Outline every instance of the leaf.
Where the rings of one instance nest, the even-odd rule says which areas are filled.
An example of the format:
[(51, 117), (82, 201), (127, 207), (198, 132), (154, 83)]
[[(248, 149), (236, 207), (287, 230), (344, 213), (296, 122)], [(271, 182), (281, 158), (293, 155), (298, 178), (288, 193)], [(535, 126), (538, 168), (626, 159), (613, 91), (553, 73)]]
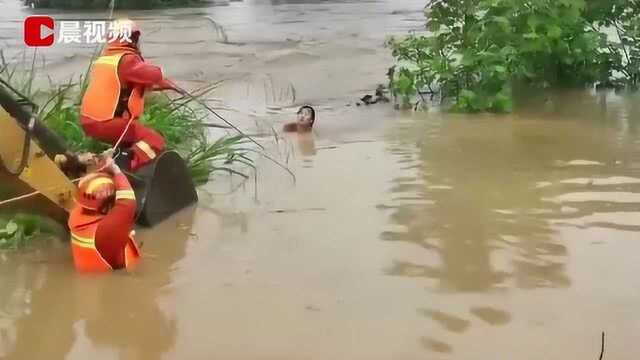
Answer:
[(550, 25), (547, 31), (547, 35), (551, 38), (557, 39), (558, 37), (559, 39), (562, 34), (562, 30), (559, 26), (555, 25)]
[(541, 23), (541, 21), (539, 17), (535, 15), (531, 15), (527, 20), (527, 23), (531, 30), (535, 32), (536, 27)]
[(493, 111), (502, 113), (505, 112), (510, 112), (512, 109), (512, 101), (510, 97), (503, 92), (501, 92), (496, 95), (492, 102), (491, 107)]
[(506, 17), (500, 16), (494, 16), (492, 19), (494, 22), (503, 24), (508, 25), (510, 24), (508, 19)]
[(11, 221), (6, 225), (4, 230), (6, 234), (11, 235), (13, 235), (18, 229), (18, 225), (13, 221)]
[(462, 57), (461, 64), (463, 66), (471, 66), (475, 63), (476, 57), (468, 52)]
[(471, 104), (477, 97), (477, 94), (473, 91), (465, 89), (461, 91), (460, 92), (460, 98), (464, 100), (464, 102)]

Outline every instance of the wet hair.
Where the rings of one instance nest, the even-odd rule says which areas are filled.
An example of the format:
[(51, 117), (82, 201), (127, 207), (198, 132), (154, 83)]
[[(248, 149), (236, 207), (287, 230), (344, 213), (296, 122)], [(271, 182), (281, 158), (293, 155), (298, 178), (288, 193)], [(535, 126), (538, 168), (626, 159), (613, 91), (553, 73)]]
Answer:
[(303, 105), (305, 106), (300, 107), (297, 113), (298, 114), (300, 114), (304, 109), (308, 109), (311, 113), (311, 119), (312, 125), (315, 121), (315, 111), (312, 107), (308, 105)]

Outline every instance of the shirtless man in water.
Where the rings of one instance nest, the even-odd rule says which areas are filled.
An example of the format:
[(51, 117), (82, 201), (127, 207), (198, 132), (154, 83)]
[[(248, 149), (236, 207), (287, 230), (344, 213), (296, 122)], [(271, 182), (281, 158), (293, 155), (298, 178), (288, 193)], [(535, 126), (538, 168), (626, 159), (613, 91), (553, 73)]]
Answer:
[(315, 119), (315, 111), (311, 106), (305, 105), (300, 108), (297, 113), (297, 121), (285, 124), (283, 130), (288, 133), (296, 133), (295, 137), (300, 153), (305, 156), (311, 156), (316, 154), (314, 136), (312, 132)]
[(311, 106), (305, 105), (300, 108), (297, 113), (297, 121), (285, 124), (283, 130), (286, 132), (295, 132), (304, 133), (311, 132), (315, 121), (315, 110)]

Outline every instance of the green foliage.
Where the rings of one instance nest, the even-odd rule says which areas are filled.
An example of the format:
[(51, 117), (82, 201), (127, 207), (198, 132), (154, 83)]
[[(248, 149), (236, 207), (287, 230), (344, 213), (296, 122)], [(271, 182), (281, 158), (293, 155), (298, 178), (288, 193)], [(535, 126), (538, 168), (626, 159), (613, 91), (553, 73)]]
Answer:
[(607, 72), (608, 78), (604, 83), (614, 87), (629, 86), (634, 89), (638, 87), (640, 80), (640, 1), (634, 0), (614, 0), (604, 1), (588, 0), (585, 15), (593, 29), (602, 33), (615, 34), (613, 41), (610, 36), (605, 38), (606, 46), (606, 53), (605, 60), (608, 66)]
[(168, 148), (179, 150), (182, 152), (189, 151), (195, 142), (205, 142), (205, 130), (203, 123), (207, 116), (201, 109), (195, 109), (191, 107), (172, 100), (163, 94), (155, 94), (147, 98), (144, 115), (141, 118), (141, 122), (162, 134), (165, 138)]
[(36, 98), (42, 96), (41, 92), (33, 86), (37, 73), (36, 54), (35, 51), (32, 58), (28, 60), (26, 52), (22, 52), (21, 56), (15, 58), (10, 60), (7, 60), (1, 48), (0, 50), (0, 74), (4, 80), (12, 85), (17, 90), (30, 99)]
[(207, 182), (211, 173), (218, 171), (223, 171), (243, 177), (247, 179), (247, 175), (231, 168), (231, 164), (238, 163), (243, 164), (254, 169), (253, 161), (247, 154), (249, 151), (240, 147), (248, 144), (249, 140), (245, 137), (240, 135), (217, 139), (214, 143), (200, 142), (194, 147), (187, 157), (194, 183), (198, 184), (202, 184)]
[[(630, 6), (635, 1), (615, 0), (613, 5), (595, 1), (587, 3), (582, 0), (434, 0), (425, 7), (428, 32), (421, 34), (413, 33), (399, 41), (392, 39), (390, 43), (398, 67), (392, 82), (392, 89), (404, 103), (410, 101), (420, 91), (429, 91), (453, 102), (452, 110), (468, 112), (484, 111), (501, 112), (511, 111), (511, 87), (514, 82), (523, 82), (533, 86), (584, 86), (596, 83), (607, 84), (616, 72), (624, 73), (626, 83), (637, 83), (640, 66), (640, 25), (638, 5)], [(606, 26), (618, 28), (621, 44), (612, 43), (606, 36)]]
[(72, 151), (77, 152), (84, 152), (88, 151), (98, 153), (106, 150), (109, 147), (105, 144), (85, 136), (84, 132), (79, 122), (78, 112), (76, 108), (70, 105), (68, 93), (76, 87), (76, 83), (68, 83), (70, 84), (53, 89), (51, 94), (41, 108), (39, 114), (39, 118), (52, 130), (61, 136)]
[(246, 151), (240, 149), (239, 147), (248, 143), (249, 139), (242, 135), (222, 137), (211, 143), (207, 136), (207, 129), (205, 122), (207, 115), (202, 108), (191, 107), (189, 102), (178, 100), (172, 100), (162, 93), (148, 98), (144, 116), (140, 119), (143, 123), (161, 133), (165, 138), (168, 148), (176, 150), (186, 159), (195, 184), (200, 185), (206, 183), (213, 172), (223, 170), (246, 178), (246, 175), (230, 168), (233, 163), (248, 165), (253, 168), (253, 161), (246, 156)]
[[(203, 108), (198, 106), (189, 98), (182, 97), (173, 99), (162, 93), (155, 93), (147, 97), (144, 115), (139, 120), (164, 136), (168, 149), (177, 151), (186, 159), (195, 183), (200, 185), (206, 183), (211, 173), (222, 170), (246, 177), (246, 175), (236, 171), (230, 171), (233, 164), (252, 165), (252, 160), (246, 156), (247, 151), (238, 149), (249, 139), (243, 136), (226, 136), (213, 142), (209, 139), (207, 123), (208, 115)], [(70, 81), (65, 84), (57, 86), (50, 82), (49, 89), (43, 90), (34, 85), (38, 70), (33, 60), (27, 68), (12, 64), (5, 59), (0, 50), (0, 59), (3, 64), (0, 68), (0, 76), (27, 97), (33, 98), (38, 106), (38, 117), (51, 129), (62, 137), (73, 152), (88, 152), (99, 153), (109, 148), (107, 144), (97, 141), (86, 136), (80, 124), (78, 104), (86, 87), (87, 73), (83, 75), (79, 82)], [(216, 88), (217, 84), (212, 84), (194, 91), (195, 98), (205, 96)], [(16, 64), (26, 64), (22, 61)]]
[(44, 217), (28, 214), (17, 214), (10, 216), (0, 216), (0, 250), (18, 250), (52, 238), (55, 235), (60, 235), (63, 230), (54, 222)]

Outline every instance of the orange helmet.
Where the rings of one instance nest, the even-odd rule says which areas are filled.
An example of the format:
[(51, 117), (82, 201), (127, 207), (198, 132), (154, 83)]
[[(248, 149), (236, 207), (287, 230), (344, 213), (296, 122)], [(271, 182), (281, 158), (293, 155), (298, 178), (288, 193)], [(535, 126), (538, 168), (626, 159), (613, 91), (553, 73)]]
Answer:
[(78, 191), (75, 199), (78, 204), (84, 208), (96, 211), (101, 209), (107, 201), (109, 201), (114, 198), (116, 190), (115, 183), (112, 177), (105, 173), (92, 173), (80, 180), (78, 187)]

